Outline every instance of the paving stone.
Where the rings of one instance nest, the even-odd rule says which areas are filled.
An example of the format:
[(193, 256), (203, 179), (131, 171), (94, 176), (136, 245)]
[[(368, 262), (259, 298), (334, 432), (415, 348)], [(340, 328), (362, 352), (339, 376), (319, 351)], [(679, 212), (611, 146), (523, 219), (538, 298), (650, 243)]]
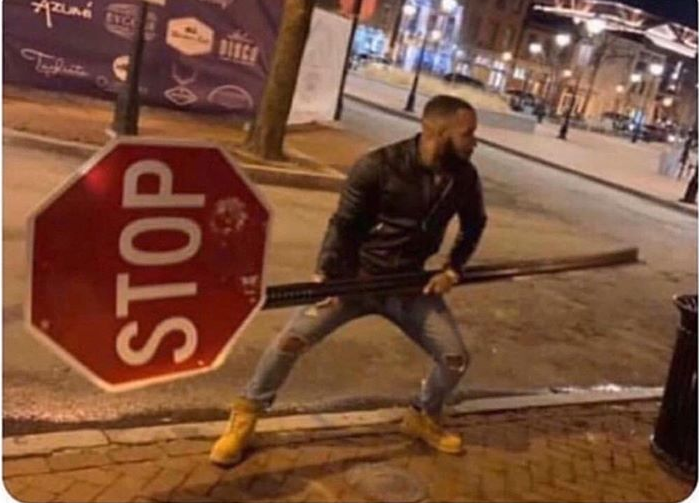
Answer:
[(211, 448), (211, 442), (202, 440), (176, 440), (165, 444), (164, 443), (163, 449), (171, 456), (175, 456), (191, 454), (199, 454), (208, 453)]
[(109, 451), (108, 456), (115, 461), (120, 463), (127, 462), (133, 462), (158, 459), (163, 455), (163, 451), (158, 447), (154, 445), (141, 445), (137, 446), (119, 447)]
[(2, 469), (4, 478), (22, 475), (44, 473), (51, 470), (44, 457), (33, 457), (32, 458), (28, 458), (8, 460), (3, 460), (3, 464)]
[(39, 474), (32, 477), (31, 485), (36, 488), (40, 488), (46, 490), (55, 494), (59, 494), (66, 490), (69, 486), (75, 482), (74, 480), (64, 474), (48, 473), (50, 474)]
[(70, 486), (67, 490), (61, 493), (56, 499), (58, 501), (68, 503), (77, 502), (82, 503), (91, 501), (94, 498), (104, 489), (103, 486), (86, 482), (76, 482)]
[(146, 482), (142, 479), (121, 476), (110, 484), (96, 497), (94, 501), (100, 503), (127, 502), (139, 496), (144, 496), (141, 490)]
[(14, 495), (19, 501), (30, 503), (45, 503), (55, 501), (56, 495), (47, 491), (46, 490), (34, 487), (26, 487)]
[(29, 477), (23, 477), (7, 478), (3, 479), (4, 486), (7, 492), (14, 496), (20, 491), (25, 488), (29, 486), (34, 477), (33, 475)]
[(114, 466), (114, 470), (130, 478), (146, 479), (148, 480), (154, 477), (157, 473), (163, 469), (163, 468), (151, 460), (147, 462), (129, 463)]
[(186, 474), (178, 470), (167, 469), (163, 469), (158, 475), (146, 484), (142, 489), (142, 493), (147, 496), (159, 500), (162, 498), (167, 499), (172, 491), (179, 487), (186, 478)]
[(91, 468), (64, 472), (65, 477), (68, 477), (74, 480), (94, 483), (105, 486), (109, 485), (121, 475), (116, 469), (111, 469), (111, 467), (106, 467), (104, 468)]
[(57, 471), (62, 471), (75, 470), (83, 468), (108, 465), (112, 461), (104, 454), (98, 454), (87, 451), (78, 451), (80, 452), (62, 453), (55, 454), (49, 457), (47, 461), (52, 470)]
[(189, 492), (197, 494), (204, 494), (222, 478), (223, 470), (209, 463), (204, 463), (196, 466), (193, 470), (186, 478), (182, 485), (183, 489)]

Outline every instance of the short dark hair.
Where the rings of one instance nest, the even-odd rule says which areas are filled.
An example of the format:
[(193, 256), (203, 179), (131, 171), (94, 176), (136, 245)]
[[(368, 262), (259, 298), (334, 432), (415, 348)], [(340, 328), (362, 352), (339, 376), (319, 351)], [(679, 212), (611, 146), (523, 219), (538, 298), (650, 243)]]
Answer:
[(449, 95), (437, 95), (429, 100), (425, 106), (423, 112), (423, 118), (447, 118), (452, 116), (460, 110), (465, 109), (475, 112), (474, 108), (469, 102), (457, 97)]

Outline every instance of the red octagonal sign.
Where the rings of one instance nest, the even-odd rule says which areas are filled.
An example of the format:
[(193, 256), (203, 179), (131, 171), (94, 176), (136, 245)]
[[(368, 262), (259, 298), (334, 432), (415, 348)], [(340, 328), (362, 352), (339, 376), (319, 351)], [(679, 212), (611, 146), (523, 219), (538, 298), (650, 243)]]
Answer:
[(56, 350), (64, 359), (105, 390), (118, 391), (169, 380), (216, 368), (222, 363), (240, 331), (264, 302), (264, 267), (269, 235), (270, 208), (225, 152), (214, 146), (173, 141), (128, 139), (114, 141), (95, 156), (29, 218), (29, 250), (30, 278), (26, 320), (29, 330)]

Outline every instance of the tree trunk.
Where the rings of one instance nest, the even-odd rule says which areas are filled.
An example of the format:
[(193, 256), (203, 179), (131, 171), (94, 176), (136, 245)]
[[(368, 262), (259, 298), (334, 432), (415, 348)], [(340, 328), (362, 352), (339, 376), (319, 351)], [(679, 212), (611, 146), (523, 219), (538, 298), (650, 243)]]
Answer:
[(310, 27), (314, 0), (285, 0), (284, 12), (269, 75), (255, 121), (246, 141), (246, 148), (265, 159), (278, 160), (283, 158), (283, 142), (296, 85), (299, 69)]

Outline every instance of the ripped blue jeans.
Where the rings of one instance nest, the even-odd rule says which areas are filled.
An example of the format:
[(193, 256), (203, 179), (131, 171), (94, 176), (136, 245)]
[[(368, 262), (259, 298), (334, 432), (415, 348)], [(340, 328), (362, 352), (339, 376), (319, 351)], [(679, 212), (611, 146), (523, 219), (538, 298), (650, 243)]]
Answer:
[(265, 408), (271, 407), (279, 389), (302, 353), (319, 342), (343, 324), (366, 315), (378, 314), (397, 325), (410, 339), (421, 347), (435, 361), (435, 366), (423, 384), (421, 392), (413, 401), (413, 405), (433, 417), (439, 417), (446, 398), (458, 383), (465, 372), (469, 362), (469, 357), (452, 314), (440, 295), (375, 295), (369, 296), (340, 298), (336, 302), (303, 307), (297, 310), (287, 325), (263, 354), (242, 396)]

